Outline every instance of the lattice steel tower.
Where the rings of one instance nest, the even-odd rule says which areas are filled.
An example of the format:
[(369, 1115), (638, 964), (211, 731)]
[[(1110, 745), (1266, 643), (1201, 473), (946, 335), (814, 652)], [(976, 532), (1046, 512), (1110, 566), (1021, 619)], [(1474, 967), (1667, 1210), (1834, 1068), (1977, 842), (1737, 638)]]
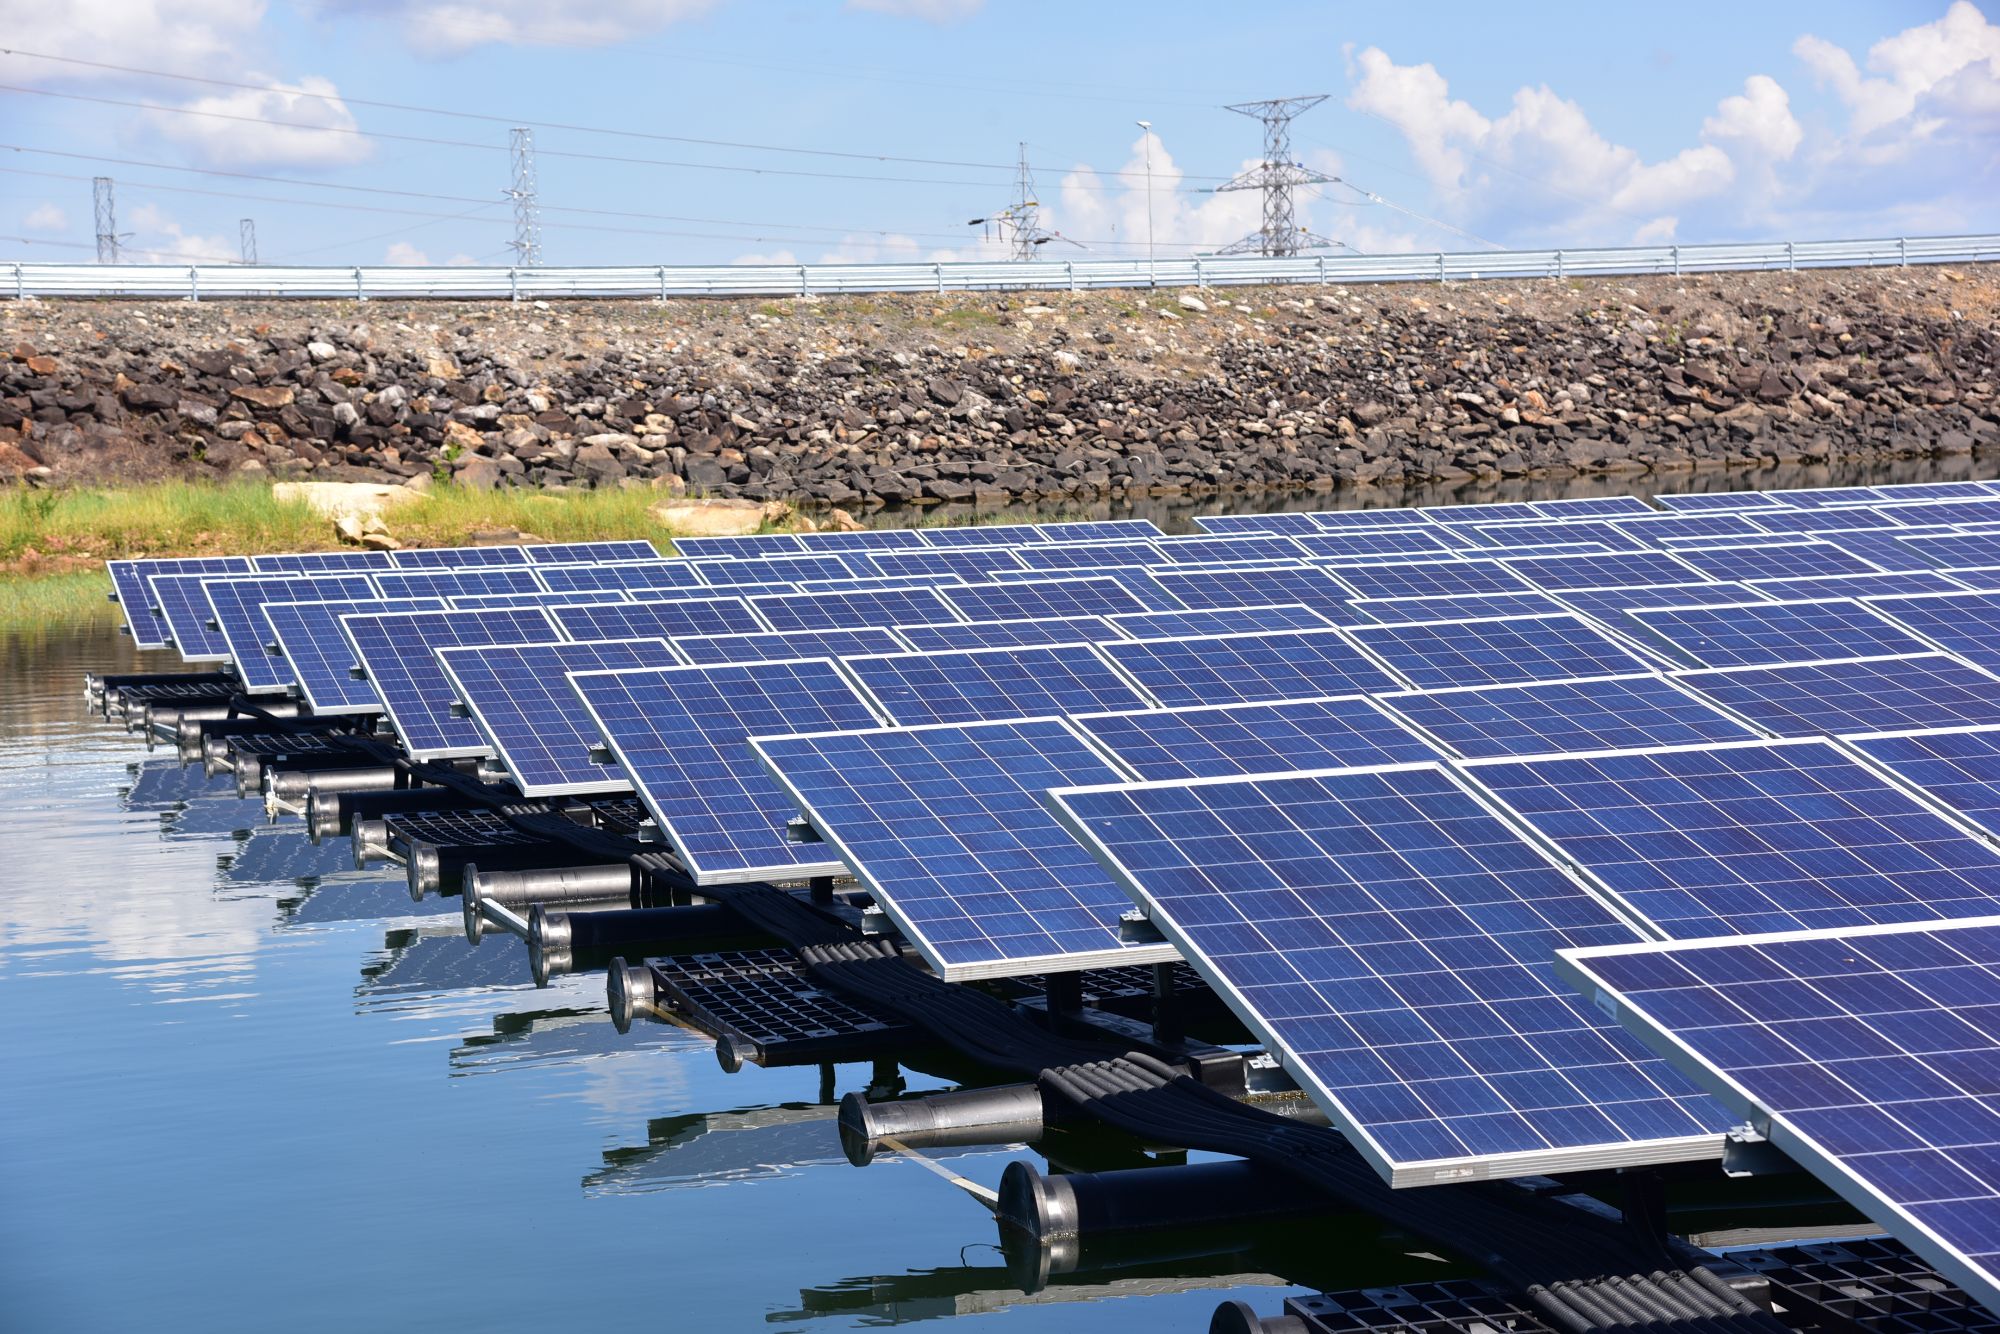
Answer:
[(996, 236), (1008, 242), (1015, 261), (1034, 261), (1040, 247), (1056, 240), (1075, 245), (1059, 233), (1044, 230), (1039, 223), (1039, 204), (1025, 143), (1019, 146), (1015, 199), (1008, 207), (991, 216), (970, 220), (969, 225), (986, 227), (988, 236)]
[(511, 147), (513, 170), (512, 186), (506, 193), (513, 200), (515, 233), (511, 246), (518, 267), (535, 267), (541, 264), (540, 229), (532, 129), (524, 127), (511, 129)]
[(244, 265), (253, 266), (258, 264), (258, 254), (255, 221), (250, 218), (244, 218), (239, 221), (240, 262)]
[(119, 264), (119, 238), (116, 230), (114, 185), (111, 177), (93, 177), (93, 197), (97, 261), (101, 264)]
[(1262, 226), (1258, 231), (1219, 249), (1218, 254), (1256, 253), (1274, 257), (1293, 256), (1303, 250), (1342, 245), (1297, 225), (1292, 190), (1297, 186), (1332, 183), (1335, 179), (1306, 167), (1291, 158), (1289, 126), (1292, 119), (1327, 99), (1325, 94), (1265, 100), (1228, 106), (1224, 108), (1262, 121), (1264, 128), (1264, 161), (1215, 189), (1219, 192), (1257, 189), (1263, 192)]

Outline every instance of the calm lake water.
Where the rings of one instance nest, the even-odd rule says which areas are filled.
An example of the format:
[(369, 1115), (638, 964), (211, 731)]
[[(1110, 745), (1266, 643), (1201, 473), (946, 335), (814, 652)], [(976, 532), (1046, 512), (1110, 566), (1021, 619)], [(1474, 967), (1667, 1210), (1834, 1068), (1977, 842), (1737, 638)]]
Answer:
[[(1370, 1286), (1455, 1272), (1362, 1224), (1187, 1241), (1182, 1259), (1140, 1255), (1040, 1286), (1010, 1270), (996, 1225), (970, 1197), (907, 1159), (855, 1170), (840, 1157), (830, 1104), (870, 1080), (868, 1066), (722, 1073), (707, 1039), (654, 1024), (616, 1035), (594, 976), (535, 990), (518, 941), (464, 942), (455, 899), (413, 906), (400, 878), (352, 871), (345, 843), (315, 849), (295, 821), (273, 826), (223, 778), (209, 782), (84, 711), (82, 673), (159, 669), (100, 621), (0, 643), (0, 1055), (0, 1330), (268, 1331), (447, 1328), (547, 1332), (607, 1320), (646, 1330), (851, 1329), (960, 1316), (1013, 1330), (1203, 1330), (1217, 1302), (1236, 1295), (1271, 1313), (1292, 1288), (1267, 1273), (1318, 1286)], [(1808, 485), (1993, 475), (1989, 463), (1841, 472), (1793, 470), (1767, 484)], [(951, 1170), (991, 1187), (1019, 1149), (954, 1155)], [(1480, 499), (1615, 493), (1595, 485), (1492, 488)], [(1181, 527), (1192, 510), (1161, 504), (1151, 510)], [(941, 1086), (935, 1078), (905, 1071), (911, 1090)]]

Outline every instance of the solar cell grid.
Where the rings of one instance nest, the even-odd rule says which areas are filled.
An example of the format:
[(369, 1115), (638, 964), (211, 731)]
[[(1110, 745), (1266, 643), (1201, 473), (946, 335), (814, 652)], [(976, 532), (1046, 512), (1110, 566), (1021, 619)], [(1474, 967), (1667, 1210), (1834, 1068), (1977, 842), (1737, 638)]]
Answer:
[(794, 591), (800, 593), (839, 593), (884, 591), (902, 589), (927, 589), (967, 582), (954, 574), (927, 574), (925, 575), (881, 576), (821, 581), (803, 581), (784, 590), (757, 589), (752, 591)]
[(1711, 513), (1696, 512), (1681, 514), (1656, 514), (1648, 517), (1617, 520), (1617, 525), (1621, 531), (1644, 546), (1659, 546), (1669, 538), (1717, 538), (1768, 535), (1741, 513), (1731, 512)]
[(211, 611), (239, 680), (250, 694), (282, 692), (295, 680), (286, 659), (272, 652), (272, 634), (260, 608), (271, 601), (311, 601), (368, 598), (376, 594), (370, 577), (355, 575), (306, 577), (288, 576), (212, 580), (203, 585)]
[(916, 530), (928, 545), (945, 549), (964, 549), (990, 546), (1011, 547), (1049, 540), (1036, 524), (990, 523), (988, 524), (926, 527)]
[(1326, 628), (1332, 624), (1323, 614), (1299, 604), (1287, 606), (1212, 608), (1172, 612), (1127, 613), (1110, 617), (1106, 620), (1125, 636), (1136, 639), (1167, 638), (1304, 629)]
[(1496, 502), (1426, 507), (1423, 511), (1435, 524), (1470, 525), (1522, 521), (1533, 521), (1544, 517), (1533, 502)]
[(1933, 562), (1919, 549), (1910, 544), (1910, 538), (1957, 532), (1949, 529), (1913, 529), (1906, 530), (1831, 531), (1816, 534), (1816, 539), (1830, 543), (1864, 559), (1880, 569), (1891, 571), (1920, 571), (1934, 568)]
[(539, 567), (537, 573), (544, 586), (553, 591), (564, 592), (609, 589), (697, 589), (705, 587), (689, 562), (656, 559), (630, 562), (611, 562), (589, 565), (556, 565)]
[(1884, 511), (1872, 508), (1842, 508), (1781, 510), (1750, 515), (1750, 522), (1760, 529), (1775, 533), (1793, 533), (1804, 534), (1825, 531), (1855, 531), (1877, 529), (1892, 529), (1902, 526)]
[(1870, 487), (1804, 488), (1771, 490), (1763, 493), (1781, 504), (1796, 508), (1813, 508), (1843, 506), (1862, 506), (1883, 500), (1882, 494)]
[(1718, 1155), (1726, 1116), (1720, 1108), (1564, 986), (1551, 965), (1556, 947), (1629, 942), (1635, 934), (1577, 883), (1555, 870), (1438, 765), (1243, 779), (1057, 790), (1050, 803), (1190, 960), (1394, 1186), (1520, 1175), (1586, 1164), (1657, 1162)]
[(1852, 599), (1800, 602), (1765, 602), (1720, 606), (1635, 608), (1623, 614), (1652, 640), (1697, 665), (1713, 667), (1767, 665), (1924, 652), (1928, 644)]
[(1767, 596), (1779, 600), (1821, 600), (1831, 598), (1858, 598), (1908, 593), (1965, 591), (1964, 585), (1951, 576), (1931, 571), (1894, 571), (1889, 572), (1755, 580), (1746, 585)]
[(1926, 566), (1934, 568), (1976, 567), (2000, 564), (2000, 532), (1899, 535), (1893, 539), (1895, 545)]
[(1250, 606), (1304, 605), (1339, 625), (1357, 619), (1346, 608), (1352, 595), (1347, 586), (1326, 570), (1301, 567), (1261, 570), (1165, 572), (1155, 575), (1156, 580), (1170, 595), (1192, 610)]
[(252, 569), (249, 559), (240, 557), (178, 558), (107, 561), (107, 568), (127, 629), (136, 647), (148, 649), (171, 647), (172, 639), (163, 618), (155, 612), (156, 597), (150, 583), (151, 576), (250, 574)]
[(1158, 539), (1153, 545), (1168, 561), (1179, 564), (1241, 563), (1297, 560), (1303, 553), (1301, 546), (1291, 536), (1280, 534), (1234, 536), (1180, 536)]
[(379, 600), (377, 599), (312, 602), (265, 602), (260, 613), (282, 651), (293, 678), (315, 715), (324, 716), (380, 712), (380, 702), (371, 683), (353, 678), (349, 669), (356, 665), (353, 649), (341, 631), (340, 618), (350, 614), (377, 614), (447, 609), (440, 599)]
[(1560, 498), (1549, 500), (1530, 502), (1537, 513), (1553, 518), (1651, 516), (1658, 512), (1643, 499), (1630, 495), (1617, 496)]
[(678, 660), (663, 639), (440, 648), (436, 654), (457, 699), (470, 711), (473, 722), (524, 797), (621, 790), (630, 785), (616, 766), (598, 764), (590, 758), (596, 737), (589, 715), (566, 679), (569, 672), (678, 665)]
[(537, 544), (522, 548), (530, 564), (582, 564), (655, 559), (661, 554), (650, 542), (642, 540), (613, 540), (611, 541)]
[[(1949, 573), (1937, 572), (1943, 577), (1967, 589), (1986, 592), (2000, 591), (2000, 566), (1952, 569)], [(1884, 592), (1878, 591), (1865, 596), (1882, 596)]]
[(790, 533), (753, 535), (690, 537), (676, 539), (673, 545), (676, 555), (697, 561), (717, 559), (751, 559), (803, 553), (804, 548), (798, 537)]
[(940, 590), (941, 596), (969, 621), (982, 621), (1101, 615), (1149, 610), (1147, 604), (1117, 580), (1101, 577), (1054, 579), (967, 586)]
[(384, 597), (447, 597), (482, 593), (529, 592), (541, 590), (543, 586), (533, 569), (523, 564), (514, 566), (386, 572), (375, 575), (376, 587)]
[(1313, 512), (1310, 516), (1317, 528), (1327, 531), (1339, 531), (1348, 529), (1411, 526), (1422, 527), (1431, 524), (1428, 511), (1404, 507), (1374, 507), (1368, 508), (1329, 510)]
[(1676, 558), (1718, 580), (1776, 579), (1821, 575), (1862, 574), (1880, 572), (1872, 563), (1831, 543), (1804, 541), (1794, 543), (1733, 546), (1676, 547)]
[(1058, 720), (1038, 719), (1004, 723), (758, 739), (752, 744), (795, 803), (943, 977), (952, 981), (1090, 966), (1169, 961), (1175, 957), (1169, 946), (1123, 944), (1117, 923), (1131, 901), (1042, 804), (1042, 793), (1053, 786), (1118, 780), (1118, 772)]
[(1353, 640), (1411, 684), (1423, 688), (1578, 678), (1644, 671), (1653, 666), (1574, 614), (1507, 618), (1356, 626), (1348, 632)]
[(1657, 495), (1653, 497), (1654, 503), (1667, 510), (1677, 512), (1756, 511), (1772, 509), (1784, 503), (1764, 492), (1747, 491), (1743, 492), (1716, 492)]
[(1996, 837), (2000, 837), (2000, 731), (1990, 727), (1936, 729), (1895, 735), (1853, 738), (1850, 745)]
[(1113, 541), (1156, 538), (1165, 536), (1164, 532), (1148, 519), (1108, 520), (1060, 522), (1036, 525), (1047, 540), (1054, 542), (1076, 542)]
[(413, 759), (484, 755), (491, 749), (470, 720), (451, 716), (452, 689), (434, 652), (446, 646), (534, 643), (558, 639), (548, 614), (539, 608), (506, 610), (417, 612), (388, 614), (351, 614), (340, 618), (344, 634), (400, 741)]
[(185, 575), (156, 575), (151, 578), (152, 604), (158, 611), (170, 640), (183, 659), (190, 662), (223, 662), (228, 660), (230, 650), (220, 631), (210, 625), (213, 614), (204, 586), (213, 579), (232, 577), (196, 573)]
[(1299, 536), (1295, 541), (1304, 552), (1312, 556), (1328, 558), (1351, 558), (1393, 555), (1449, 555), (1459, 550), (1459, 544), (1442, 532), (1422, 528), (1385, 526), (1377, 528), (1354, 528)]
[(1323, 699), (1076, 715), (1070, 722), (1142, 779), (1152, 781), (1274, 773), (1337, 767), (1358, 767), (1436, 759), (1438, 751), (1365, 696), (1342, 696)]
[(1984, 921), (1636, 949), (1581, 950), (1560, 955), (1557, 971), (1650, 1045), (1687, 1070), (1733, 1110), (1765, 1129), (1771, 1143), (1889, 1230), (1990, 1310), (2000, 1306), (2000, 1116), (1991, 1096), (2000, 1056), (1992, 1015), (2000, 1012), (2000, 923)]
[(1395, 598), (1440, 596), (1529, 590), (1530, 584), (1497, 562), (1483, 559), (1466, 559), (1372, 564), (1345, 564), (1329, 569), (1361, 598)]
[(1891, 730), (1974, 724), (2000, 724), (2000, 677), (1945, 654), (1917, 654), (1902, 656), (1685, 672), (1676, 679), (1776, 736), (1841, 736)]
[(1278, 533), (1294, 535), (1319, 531), (1318, 516), (1305, 512), (1282, 512), (1265, 514), (1195, 516), (1193, 522), (1204, 532), (1220, 536)]
[(1398, 683), (1373, 659), (1363, 654), (1339, 629), (1108, 643), (1097, 647), (1165, 707), (1184, 707), (1215, 703), (1309, 698), (1390, 689)]
[(1989, 495), (1983, 498), (1959, 498), (1887, 505), (1875, 509), (1876, 516), (1910, 527), (1922, 527), (1936, 525), (1968, 526), (2000, 523), (2000, 496)]
[(389, 553), (391, 566), (401, 569), (442, 569), (514, 566), (528, 564), (528, 557), (520, 546), (476, 546), (468, 547), (403, 549)]
[(2000, 851), (1827, 741), (1795, 740), (1668, 750), (1635, 750), (1537, 759), (1468, 761), (1468, 774), (1661, 935), (1680, 939), (1985, 915), (2000, 911)]
[(1458, 757), (1477, 758), (1700, 744), (1751, 739), (1758, 735), (1753, 729), (1664, 677), (1648, 674), (1582, 680), (1389, 693), (1377, 700)]
[(932, 653), (909, 653), (845, 658), (840, 665), (863, 688), (889, 720), (906, 726), (1056, 716), (1084, 712), (1147, 707), (1150, 702), (1088, 645), (1058, 645)]
[(389, 552), (365, 550), (262, 555), (251, 558), (252, 569), (260, 573), (365, 573), (395, 569)]
[(709, 586), (725, 590), (741, 585), (835, 579), (870, 575), (878, 572), (869, 562), (872, 558), (862, 552), (851, 559), (832, 554), (808, 555), (780, 555), (729, 560), (701, 559), (693, 562), (694, 568)]
[(550, 614), (564, 633), (574, 639), (677, 638), (690, 635), (758, 632), (768, 629), (740, 597), (714, 597), (635, 601), (631, 603), (565, 606), (552, 609)]
[(752, 736), (877, 727), (882, 721), (827, 660), (575, 673), (568, 678), (618, 764), (697, 884), (741, 883), (840, 874), (846, 869), (825, 844), (791, 842), (786, 831), (795, 806), (761, 768), (747, 741)]
[(1556, 596), (1562, 604), (1596, 620), (1619, 632), (1633, 632), (1636, 628), (1622, 618), (1622, 612), (1633, 608), (1659, 606), (1735, 605), (1757, 601), (1762, 595), (1753, 584), (1718, 582), (1709, 584), (1659, 585), (1619, 589), (1567, 590)]
[(1594, 554), (1517, 557), (1508, 561), (1509, 568), (1535, 586), (1549, 591), (1702, 582), (1708, 577), (1694, 567), (1662, 552)]
[(891, 652), (904, 648), (926, 652), (1097, 642), (1126, 637), (1105, 618), (1096, 617), (1058, 617), (895, 627), (895, 636), (902, 642), (884, 651)]
[(587, 605), (627, 602), (632, 600), (624, 590), (615, 588), (557, 593), (545, 591), (535, 592), (458, 595), (447, 600), (453, 609), (477, 609), (544, 606)]
[(1014, 553), (1021, 568), (1054, 572), (1108, 569), (1121, 566), (1147, 566), (1161, 563), (1166, 559), (1154, 543), (1145, 541), (1070, 543), (1047, 543)]
[(959, 619), (955, 611), (936, 591), (928, 589), (895, 589), (844, 593), (810, 593), (753, 596), (747, 600), (753, 611), (774, 629), (780, 631), (848, 628), (881, 628), (895, 625), (949, 623)]
[(1383, 624), (1488, 618), (1525, 615), (1566, 613), (1571, 610), (1552, 595), (1540, 592), (1526, 591), (1427, 597), (1404, 597), (1380, 599), (1359, 599), (1350, 605), (1360, 624), (1376, 623)]
[(1482, 545), (1496, 547), (1516, 547), (1585, 542), (1595, 543), (1609, 550), (1640, 550), (1645, 546), (1621, 524), (1608, 520), (1544, 520), (1477, 525), (1474, 529)]
[(1916, 501), (1967, 499), (1991, 497), (1995, 494), (1994, 483), (1986, 481), (1964, 480), (1960, 481), (1876, 485), (1873, 489), (1889, 504), (1899, 504)]
[(928, 545), (915, 529), (884, 528), (855, 531), (825, 531), (799, 535), (800, 547), (808, 553), (884, 552), (907, 549), (922, 549)]
[(783, 632), (680, 636), (669, 642), (693, 665), (829, 658), (900, 651), (905, 646), (894, 632), (880, 628), (808, 630)]
[(872, 553), (868, 557), (869, 565), (882, 577), (930, 576), (951, 575), (969, 582), (982, 581), (993, 570), (1023, 568), (1022, 560), (1013, 549), (1004, 547), (963, 546), (939, 550)]

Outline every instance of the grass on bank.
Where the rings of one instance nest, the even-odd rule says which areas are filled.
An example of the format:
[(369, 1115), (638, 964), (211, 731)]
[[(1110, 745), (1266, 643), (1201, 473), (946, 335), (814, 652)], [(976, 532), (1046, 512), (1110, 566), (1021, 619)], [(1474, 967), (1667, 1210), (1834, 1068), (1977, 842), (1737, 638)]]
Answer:
[(118, 608), (109, 600), (110, 580), (101, 570), (77, 570), (37, 576), (0, 574), (0, 640), (9, 642), (26, 639), (57, 624), (86, 628), (100, 623), (108, 627), (118, 619)]

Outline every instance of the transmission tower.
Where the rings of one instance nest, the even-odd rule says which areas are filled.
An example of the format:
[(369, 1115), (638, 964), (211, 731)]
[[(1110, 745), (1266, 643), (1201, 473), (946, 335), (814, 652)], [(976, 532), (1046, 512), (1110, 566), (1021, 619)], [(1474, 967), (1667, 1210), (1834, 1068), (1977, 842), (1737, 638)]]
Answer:
[(518, 267), (535, 267), (541, 264), (540, 229), (532, 129), (524, 127), (511, 129), (512, 186), (506, 193), (513, 201), (515, 233), (511, 246)]
[(1018, 157), (1015, 199), (1007, 208), (987, 217), (970, 220), (969, 225), (985, 227), (987, 236), (1007, 241), (1015, 261), (1032, 261), (1037, 258), (1039, 247), (1057, 241), (1073, 245), (1080, 244), (1040, 227), (1037, 195), (1025, 143), (1020, 143)]
[(243, 265), (254, 266), (258, 264), (258, 255), (255, 220), (251, 218), (243, 218), (239, 222), (240, 261)]
[(1218, 254), (1255, 253), (1273, 257), (1289, 257), (1303, 250), (1343, 245), (1297, 225), (1292, 192), (1298, 186), (1333, 183), (1334, 179), (1291, 160), (1289, 125), (1294, 118), (1327, 99), (1325, 94), (1274, 99), (1231, 105), (1225, 109), (1260, 120), (1264, 127), (1264, 154), (1262, 163), (1215, 188), (1218, 192), (1257, 189), (1263, 192), (1262, 226), (1258, 231), (1219, 249)]
[(112, 177), (93, 177), (93, 197), (97, 259), (100, 264), (119, 264), (119, 237), (116, 230), (114, 185)]

